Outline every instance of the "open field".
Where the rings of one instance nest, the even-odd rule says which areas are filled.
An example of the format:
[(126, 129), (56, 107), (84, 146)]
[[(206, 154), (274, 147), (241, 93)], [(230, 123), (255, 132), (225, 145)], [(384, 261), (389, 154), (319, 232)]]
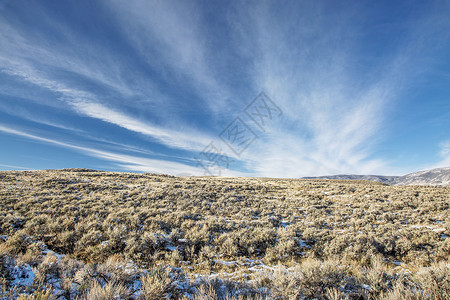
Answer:
[(450, 187), (389, 186), (374, 182), (360, 181), (295, 180), (249, 178), (175, 177), (151, 174), (115, 173), (84, 170), (0, 172), (0, 270), (2, 294), (5, 299), (18, 297), (36, 299), (238, 299), (450, 299)]

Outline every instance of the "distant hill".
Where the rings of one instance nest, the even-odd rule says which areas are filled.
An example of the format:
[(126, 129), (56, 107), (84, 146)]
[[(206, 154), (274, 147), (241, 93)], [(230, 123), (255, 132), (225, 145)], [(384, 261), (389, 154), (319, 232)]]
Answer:
[(330, 176), (308, 177), (303, 177), (303, 179), (323, 179), (344, 180), (363, 180), (376, 181), (387, 184), (391, 185), (395, 183), (395, 181), (401, 176), (393, 176), (371, 175), (332, 175)]
[(431, 185), (446, 186), (450, 186), (450, 166), (445, 168), (438, 168), (430, 170), (427, 170), (416, 172), (399, 177), (395, 182), (395, 185)]
[(445, 168), (438, 168), (430, 170), (426, 170), (412, 173), (402, 176), (393, 176), (371, 175), (337, 175), (314, 177), (304, 177), (304, 179), (323, 179), (346, 180), (363, 180), (376, 181), (390, 185), (396, 185), (400, 186), (407, 185), (427, 185), (446, 186), (450, 186), (450, 166)]

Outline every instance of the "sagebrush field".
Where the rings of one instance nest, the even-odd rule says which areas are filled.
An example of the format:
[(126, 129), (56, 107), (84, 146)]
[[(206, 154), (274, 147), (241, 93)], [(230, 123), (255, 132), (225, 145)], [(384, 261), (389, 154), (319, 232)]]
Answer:
[(450, 299), (450, 188), (412, 186), (398, 187), (363, 181), (299, 180), (255, 178), (177, 177), (152, 174), (117, 173), (75, 169), (42, 171), (0, 172), (0, 279), (2, 299), (323, 299)]

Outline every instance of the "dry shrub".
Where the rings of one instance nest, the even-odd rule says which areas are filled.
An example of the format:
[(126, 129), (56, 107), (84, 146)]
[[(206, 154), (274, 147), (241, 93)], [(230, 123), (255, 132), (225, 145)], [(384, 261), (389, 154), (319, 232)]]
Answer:
[(40, 239), (44, 236), (44, 235), (49, 233), (48, 222), (48, 217), (44, 216), (35, 216), (26, 222), (25, 226), (25, 230), (27, 234), (34, 236)]
[(97, 265), (95, 264), (86, 264), (81, 268), (76, 271), (73, 277), (74, 282), (79, 285), (80, 289), (84, 291), (89, 290), (90, 287), (93, 281), (101, 281), (98, 283), (104, 284), (105, 282), (102, 277), (97, 277)]
[(51, 289), (41, 290), (41, 289), (34, 292), (30, 295), (20, 295), (18, 298), (18, 300), (54, 300), (58, 299), (53, 295), (53, 293)]
[(335, 287), (333, 288), (327, 288), (326, 291), (325, 295), (326, 299), (333, 300), (341, 300), (345, 299), (345, 295), (339, 290), (340, 289)]
[(234, 233), (223, 233), (223, 234), (219, 236), (216, 240), (216, 244), (218, 245), (219, 251), (221, 253), (229, 257), (234, 257), (238, 256), (239, 249), (238, 246), (238, 240)]
[(323, 262), (316, 259), (308, 259), (292, 269), (288, 269), (281, 265), (277, 266), (273, 272), (265, 271), (256, 273), (254, 279), (255, 285), (260, 288), (267, 287), (272, 288), (272, 293), (275, 298), (286, 299), (298, 299), (299, 297), (314, 298), (323, 298), (335, 288), (345, 284), (347, 277), (347, 268), (340, 266), (338, 262), (333, 260)]
[(9, 288), (9, 284), (12, 279), (10, 272), (11, 261), (9, 257), (5, 254), (0, 254), (0, 284), (3, 289)]
[(16, 255), (20, 253), (25, 253), (28, 247), (33, 241), (33, 240), (30, 236), (26, 234), (24, 230), (21, 230), (17, 232), (6, 241), (4, 246), (6, 251), (7, 252), (13, 255)]
[(43, 253), (46, 249), (46, 245), (40, 241), (36, 242), (34, 242), (30, 244), (27, 248), (26, 252), (23, 254), (18, 254), (17, 259), (18, 263), (27, 264), (31, 266), (35, 267), (42, 262), (42, 257)]
[(99, 282), (94, 281), (85, 298), (87, 300), (102, 300), (123, 299), (129, 297), (131, 293), (128, 289), (121, 284), (112, 282), (108, 283), (103, 286), (98, 283)]
[(204, 300), (215, 299), (219, 299), (219, 297), (214, 286), (211, 284), (204, 284), (206, 285), (201, 285), (198, 289), (193, 298), (193, 300)]
[(449, 262), (444, 261), (429, 267), (425, 268), (418, 271), (413, 277), (415, 281), (424, 292), (424, 294), (428, 296), (433, 299), (439, 300), (450, 299), (450, 266)]
[(170, 295), (176, 292), (173, 286), (173, 281), (169, 274), (170, 273), (170, 269), (162, 267), (157, 267), (149, 271), (147, 275), (142, 278), (142, 293), (140, 299), (150, 300), (165, 299), (169, 299)]
[(141, 263), (151, 263), (153, 259), (152, 260), (152, 255), (157, 252), (165, 250), (167, 243), (167, 241), (163, 235), (155, 233), (146, 232), (140, 235), (137, 234), (132, 236), (127, 240), (126, 245), (124, 251), (127, 257)]
[(50, 248), (51, 247), (55, 249), (53, 250), (63, 253), (68, 253), (66, 254), (72, 253), (75, 248), (76, 244), (78, 240), (78, 235), (75, 231), (71, 230), (73, 231), (67, 231), (61, 232), (56, 234), (56, 240), (53, 241), (48, 243)]
[(422, 292), (416, 289), (412, 289), (410, 286), (406, 285), (405, 284), (402, 280), (398, 280), (392, 289), (378, 297), (381, 300), (421, 300), (429, 299), (429, 297), (425, 296)]
[(370, 288), (369, 292), (372, 297), (385, 293), (392, 289), (394, 281), (397, 279), (388, 273), (389, 271), (387, 267), (382, 261), (380, 257), (377, 256), (372, 259), (369, 267), (363, 267), (358, 276), (359, 283), (369, 286)]
[[(257, 291), (255, 288), (244, 283), (240, 283), (232, 281), (215, 278), (216, 279), (206, 279), (199, 282), (196, 288), (196, 291), (193, 296), (193, 299), (197, 300), (216, 299), (222, 300), (241, 299), (266, 299), (267, 295), (261, 291)], [(183, 300), (187, 300), (189, 297), (183, 297)]]
[(299, 288), (304, 296), (309, 297), (322, 297), (327, 291), (327, 289), (339, 286), (345, 281), (348, 271), (347, 267), (340, 265), (339, 261), (333, 260), (329, 260), (322, 262), (318, 260), (311, 259), (305, 261), (299, 266), (295, 267), (296, 276)]
[(81, 262), (77, 260), (71, 258), (67, 256), (65, 256), (60, 260), (58, 264), (59, 268), (59, 274), (67, 278), (73, 278), (76, 272), (84, 266), (85, 265)]
[(281, 297), (284, 299), (295, 299), (299, 297), (300, 293), (298, 277), (294, 273), (289, 272), (284, 266), (280, 265), (275, 268), (275, 270), (273, 273), (271, 283), (274, 287), (273, 293), (275, 297)]
[(117, 255), (110, 256), (105, 263), (101, 264), (97, 267), (97, 271), (99, 275), (108, 280), (108, 282), (119, 283), (127, 285), (132, 284), (138, 277), (138, 272), (137, 268), (131, 261), (127, 261), (123, 259), (120, 255), (116, 254)]
[(36, 276), (35, 280), (39, 285), (43, 285), (46, 281), (48, 277), (58, 278), (59, 276), (59, 272), (58, 259), (54, 254), (54, 253), (49, 252), (44, 258), (41, 263), (37, 266), (35, 274)]

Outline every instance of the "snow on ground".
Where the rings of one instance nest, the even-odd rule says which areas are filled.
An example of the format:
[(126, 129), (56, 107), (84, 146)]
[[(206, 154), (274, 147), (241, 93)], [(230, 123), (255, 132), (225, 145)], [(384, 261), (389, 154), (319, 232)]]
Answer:
[(13, 287), (16, 286), (24, 286), (28, 287), (32, 285), (35, 278), (35, 275), (31, 266), (27, 264), (16, 266), (15, 266), (10, 270), (10, 274), (13, 278), (12, 283)]

